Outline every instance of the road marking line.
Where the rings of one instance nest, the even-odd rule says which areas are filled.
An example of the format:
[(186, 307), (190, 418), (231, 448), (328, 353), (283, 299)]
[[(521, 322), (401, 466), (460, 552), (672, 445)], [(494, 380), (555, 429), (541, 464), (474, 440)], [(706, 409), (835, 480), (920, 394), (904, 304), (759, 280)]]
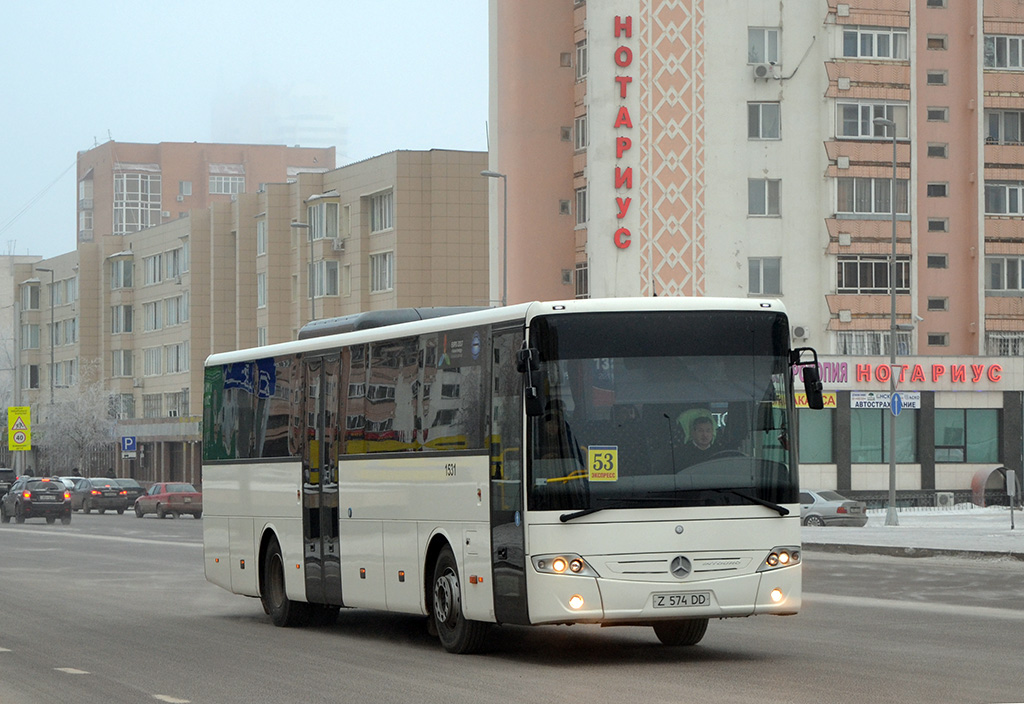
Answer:
[(166, 702), (169, 704), (190, 704), (191, 700), (177, 698), (166, 695), (156, 694), (158, 695), (153, 695), (153, 698), (159, 701)]
[(56, 668), (53, 668), (57, 671), (67, 674), (77, 675), (90, 674), (88, 671), (86, 671), (74, 668), (64, 667), (60, 667)]
[(11, 652), (11, 650), (6, 648), (0, 647), (0, 652)]
[(850, 606), (861, 606), (882, 609), (903, 610), (932, 613), (942, 613), (952, 616), (971, 616), (981, 618), (991, 618), (1003, 620), (1017, 620), (1024, 621), (1024, 611), (1004, 608), (966, 605), (962, 604), (957, 605), (932, 602), (928, 603), (901, 601), (868, 597), (859, 597), (810, 593), (803, 593), (805, 604), (832, 604)]

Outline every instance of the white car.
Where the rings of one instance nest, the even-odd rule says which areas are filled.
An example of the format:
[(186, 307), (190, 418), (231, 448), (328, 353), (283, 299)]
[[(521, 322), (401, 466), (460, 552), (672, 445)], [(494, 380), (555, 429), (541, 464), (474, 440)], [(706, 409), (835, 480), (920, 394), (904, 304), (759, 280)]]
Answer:
[(829, 490), (821, 491), (800, 490), (800, 496), (802, 524), (808, 526), (827, 526), (838, 525), (863, 527), (867, 522), (866, 503), (849, 499), (834, 491)]

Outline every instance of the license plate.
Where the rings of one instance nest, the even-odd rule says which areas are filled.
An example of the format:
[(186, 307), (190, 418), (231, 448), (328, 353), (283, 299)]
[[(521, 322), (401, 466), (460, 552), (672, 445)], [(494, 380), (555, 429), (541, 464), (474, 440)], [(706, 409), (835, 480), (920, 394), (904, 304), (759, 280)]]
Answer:
[(184, 503), (190, 503), (192, 502), (192, 498), (190, 497), (184, 497), (183, 499)]
[(690, 607), (709, 606), (711, 603), (711, 592), (707, 591), (699, 592), (667, 593), (653, 594), (653, 606), (656, 608), (669, 608)]
[(58, 500), (58, 497), (55, 495), (48, 495), (44, 494), (36, 497), (37, 500), (43, 502), (54, 502)]

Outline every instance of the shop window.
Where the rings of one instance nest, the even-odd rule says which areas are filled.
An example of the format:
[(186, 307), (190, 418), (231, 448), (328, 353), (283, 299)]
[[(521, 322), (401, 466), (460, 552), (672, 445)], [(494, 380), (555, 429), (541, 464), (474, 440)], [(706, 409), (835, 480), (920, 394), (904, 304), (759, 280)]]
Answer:
[[(851, 462), (855, 464), (884, 464), (889, 462), (889, 438), (890, 412), (886, 409), (851, 409)], [(896, 463), (917, 463), (917, 411), (905, 408), (895, 420), (896, 454)]]
[(799, 462), (803, 464), (829, 464), (834, 462), (833, 455), (833, 432), (834, 412), (825, 410), (798, 409), (799, 433), (799, 442), (798, 446)]
[(935, 409), (935, 462), (950, 463), (962, 462), (995, 463), (999, 462), (999, 415), (997, 409)]

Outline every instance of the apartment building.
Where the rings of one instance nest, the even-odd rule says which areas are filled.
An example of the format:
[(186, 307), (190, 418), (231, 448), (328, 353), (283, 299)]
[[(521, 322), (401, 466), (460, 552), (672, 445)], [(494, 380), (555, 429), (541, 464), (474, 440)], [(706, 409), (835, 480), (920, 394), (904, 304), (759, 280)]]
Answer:
[[(622, 295), (771, 296), (786, 302), (795, 342), (816, 347), (829, 362), (873, 369), (890, 348), (891, 292), (895, 287), (896, 349), (907, 368), (901, 389), (923, 394), (922, 405), (901, 416), (899, 486), (909, 491), (962, 490), (987, 466), (1020, 466), (1021, 388), (1015, 372), (963, 382), (971, 364), (1015, 370), (1024, 349), (1024, 171), (1024, 8), (1011, 0), (785, 0), (771, 4), (752, 0), (633, 0), (505, 3), (491, 0), (491, 169), (507, 177), (509, 300)], [(886, 424), (878, 410), (853, 404), (889, 381), (872, 373), (870, 380), (853, 375), (832, 381), (844, 413), (824, 412), (807, 441), (815, 485), (869, 493), (886, 487)], [(503, 205), (495, 192), (491, 210), (493, 283), (496, 279)], [(920, 441), (940, 436), (958, 449), (935, 455)], [(957, 368), (957, 381), (912, 370)], [(828, 448), (811, 446), (815, 438), (828, 438)]]

